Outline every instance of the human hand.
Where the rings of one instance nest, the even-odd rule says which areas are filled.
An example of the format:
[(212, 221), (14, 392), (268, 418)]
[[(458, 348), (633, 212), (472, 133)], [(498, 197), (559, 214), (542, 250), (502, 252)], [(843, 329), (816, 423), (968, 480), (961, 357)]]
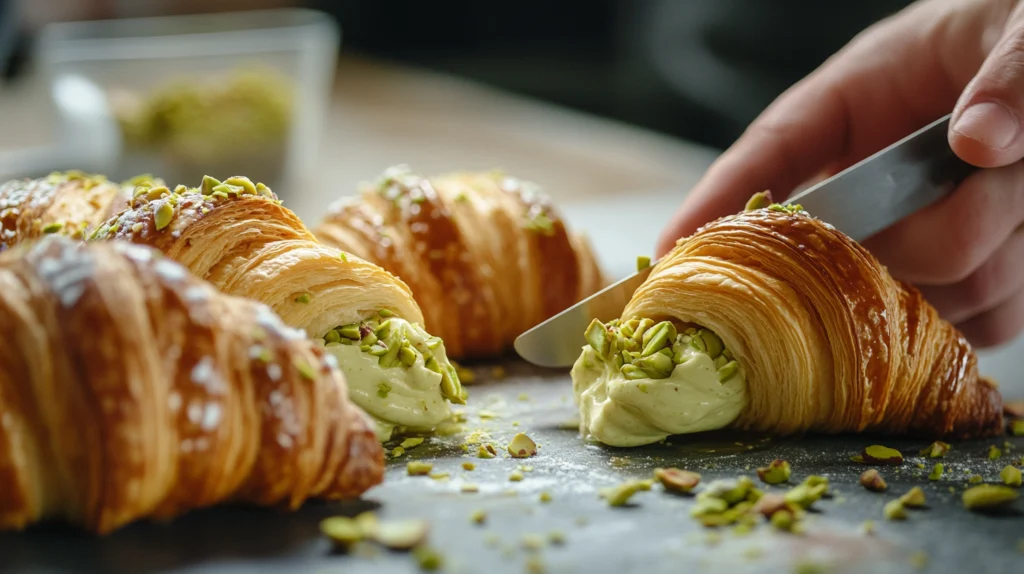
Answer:
[(676, 241), (713, 219), (740, 211), (751, 194), (769, 189), (779, 201), (809, 180), (831, 176), (953, 110), (948, 141), (962, 160), (987, 169), (974, 173), (950, 195), (863, 242), (894, 276), (916, 285), (944, 317), (956, 325), (976, 347), (989, 347), (1012, 340), (1024, 327), (1024, 161), (1024, 3), (1014, 0), (923, 0), (865, 30), (813, 73), (780, 96), (710, 168), (663, 232), (657, 250), (659, 257), (671, 249)]

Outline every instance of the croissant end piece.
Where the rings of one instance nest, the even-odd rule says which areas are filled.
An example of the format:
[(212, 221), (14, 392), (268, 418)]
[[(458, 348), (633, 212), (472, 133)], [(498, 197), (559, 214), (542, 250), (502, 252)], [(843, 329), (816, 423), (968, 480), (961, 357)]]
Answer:
[(309, 498), (336, 499), (357, 497), (383, 479), (383, 452), (367, 416), (348, 400), (345, 381), (333, 360), (300, 332), (288, 327), (265, 305), (222, 294), (152, 248), (122, 243), (82, 244), (57, 236), (23, 244), (0, 255), (0, 330), (13, 335), (0, 350), (0, 530), (19, 529), (44, 520), (59, 520), (101, 535), (142, 518), (169, 518), (194, 509), (230, 502), (296, 508)]
[(406, 282), (423, 308), (426, 328), (445, 341), (449, 355), (455, 358), (493, 357), (507, 350), (518, 335), (600, 289), (605, 282), (586, 237), (570, 231), (548, 198), (534, 184), (495, 172), (455, 173), (428, 179), (409, 172), (403, 165), (388, 169), (381, 179), (354, 198), (346, 198), (334, 204), (315, 234), (322, 241), (379, 264)]
[(979, 377), (976, 356), (963, 336), (927, 303), (916, 288), (894, 279), (868, 251), (832, 227), (796, 207), (770, 205), (714, 221), (683, 240), (661, 260), (625, 308), (621, 319), (605, 325), (595, 322), (587, 332), (588, 343), (572, 371), (583, 433), (608, 444), (627, 446), (654, 442), (669, 435), (732, 427), (781, 434), (803, 432), (840, 433), (861, 432), (959, 439), (997, 435), (1003, 431), (1002, 399), (993, 382)]

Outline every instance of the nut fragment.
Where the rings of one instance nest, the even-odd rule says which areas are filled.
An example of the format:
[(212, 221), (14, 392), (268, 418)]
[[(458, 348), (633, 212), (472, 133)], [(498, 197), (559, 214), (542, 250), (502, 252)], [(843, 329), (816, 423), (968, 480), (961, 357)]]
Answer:
[(411, 461), (407, 463), (407, 473), (411, 476), (422, 476), (427, 475), (432, 471), (433, 464), (420, 461)]
[(543, 503), (547, 503), (552, 501), (552, 496), (549, 492), (545, 491), (539, 495), (539, 500)]
[(860, 484), (866, 489), (877, 492), (882, 492), (887, 490), (887, 483), (878, 471), (872, 468), (865, 471), (860, 475)]
[(535, 455), (537, 451), (536, 445), (534, 441), (524, 433), (517, 433), (509, 443), (507, 449), (510, 455), (515, 458), (527, 458)]
[(920, 451), (920, 454), (932, 458), (936, 458), (943, 457), (949, 451), (951, 447), (948, 443), (941, 441), (936, 441)]
[(988, 460), (996, 460), (1002, 457), (1002, 450), (995, 445), (990, 445), (988, 453)]
[(616, 486), (602, 491), (602, 495), (606, 500), (610, 506), (624, 506), (635, 493), (642, 491), (650, 491), (653, 482), (649, 480), (632, 480)]
[(861, 455), (863, 462), (869, 464), (901, 464), (904, 459), (901, 452), (895, 449), (879, 445), (872, 445), (865, 448)]
[(418, 446), (423, 443), (425, 439), (420, 437), (409, 437), (402, 441), (403, 442), (399, 445), (403, 448), (407, 450), (412, 448)]
[(883, 514), (886, 519), (891, 520), (904, 520), (908, 517), (904, 505), (900, 499), (896, 499), (886, 503), (883, 509)]
[(778, 511), (790, 508), (783, 495), (775, 493), (767, 493), (758, 500), (753, 509), (753, 511), (763, 514), (768, 519)]
[(1000, 473), (1000, 477), (1003, 483), (1008, 486), (1021, 487), (1022, 483), (1022, 474), (1021, 470), (1011, 465), (1006, 465)]
[(1024, 419), (1018, 419), (1010, 422), (1008, 429), (1009, 433), (1013, 436), (1024, 436)]
[(638, 272), (651, 266), (651, 258), (648, 256), (638, 256), (636, 262), (636, 269)]
[(412, 551), (418, 565), (421, 569), (430, 571), (437, 570), (442, 567), (444, 563), (443, 556), (434, 549), (424, 545), (416, 546)]
[(491, 444), (487, 443), (488, 444), (482, 444), (478, 446), (477, 456), (478, 458), (489, 459), (496, 457), (496, 451), (495, 447)]
[(485, 511), (478, 509), (473, 512), (470, 516), (470, 520), (475, 524), (483, 524), (486, 520), (487, 515)]
[(771, 485), (780, 484), (789, 480), (791, 473), (790, 462), (780, 459), (775, 459), (770, 463), (768, 467), (761, 467), (756, 470), (757, 474), (761, 481)]
[(397, 550), (409, 550), (421, 544), (426, 540), (430, 528), (426, 521), (417, 519), (382, 522), (378, 525), (374, 537), (377, 542), (390, 549)]
[(965, 508), (969, 510), (987, 510), (1001, 507), (1007, 505), (1019, 497), (1019, 492), (1007, 486), (997, 485), (983, 484), (967, 489), (962, 496), (962, 502)]
[(944, 465), (941, 463), (937, 463), (933, 468), (928, 476), (929, 480), (935, 481), (939, 480), (942, 476), (944, 472)]
[(772, 205), (773, 201), (770, 191), (767, 190), (753, 194), (747, 202), (743, 211), (752, 211), (757, 209), (766, 208), (771, 205)]
[(345, 547), (349, 546), (364, 539), (365, 536), (363, 530), (357, 522), (351, 518), (340, 516), (336, 516), (327, 518), (321, 521), (319, 526), (322, 533), (338, 545)]
[(467, 461), (462, 463), (462, 468), (467, 471), (471, 471), (475, 470), (475, 464)]
[(788, 509), (780, 509), (771, 515), (770, 522), (777, 529), (785, 531), (792, 531), (795, 522), (793, 514)]
[(662, 485), (665, 489), (679, 492), (688, 493), (699, 484), (701, 477), (698, 473), (688, 471), (675, 468), (656, 468), (654, 472), (654, 476)]
[(524, 474), (519, 470), (514, 470), (509, 476), (509, 480), (514, 482), (518, 482), (524, 480)]
[(906, 507), (915, 508), (919, 508), (924, 506), (926, 502), (925, 492), (918, 486), (916, 486), (900, 497), (899, 501)]

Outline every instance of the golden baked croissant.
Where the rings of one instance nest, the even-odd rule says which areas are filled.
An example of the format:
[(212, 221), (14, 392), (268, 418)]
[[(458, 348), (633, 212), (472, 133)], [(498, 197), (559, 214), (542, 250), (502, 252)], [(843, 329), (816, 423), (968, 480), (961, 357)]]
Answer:
[(508, 349), (517, 335), (602, 288), (604, 280), (585, 236), (570, 231), (548, 198), (534, 185), (497, 172), (456, 173), (428, 179), (409, 172), (403, 165), (388, 169), (377, 183), (362, 190), (361, 195), (337, 201), (314, 233), (322, 241), (379, 264), (408, 283), (424, 310), (427, 328), (444, 340), (451, 358), (477, 358), (494, 356)]
[(831, 226), (794, 207), (750, 205), (748, 211), (719, 219), (678, 241), (673, 250), (662, 258), (625, 308), (620, 319), (605, 325), (593, 322), (587, 332), (588, 343), (573, 368), (572, 377), (584, 435), (613, 446), (631, 446), (658, 441), (669, 435), (728, 428), (786, 434), (806, 431), (826, 433), (867, 432), (935, 438), (968, 438), (1000, 434), (1003, 427), (1001, 398), (993, 383), (979, 377), (976, 356), (963, 336), (927, 303), (916, 288), (894, 279), (867, 250)]
[(407, 285), (381, 267), (319, 243), (295, 214), (283, 206), (268, 187), (238, 176), (221, 182), (208, 176), (197, 189), (178, 185), (173, 191), (157, 180), (137, 179), (127, 207), (88, 233), (88, 241), (117, 240), (153, 246), (225, 293), (257, 300), (267, 305), (289, 325), (303, 330), (334, 353), (347, 377), (350, 398), (377, 420), (382, 439), (397, 429), (427, 431), (451, 416), (450, 403), (463, 403), (465, 399), (457, 373), (448, 360), (443, 342), (424, 331), (422, 313)]
[(260, 303), (224, 295), (151, 248), (120, 243), (86, 245), (56, 235), (20, 245), (0, 255), (0, 330), (11, 335), (0, 352), (0, 530), (19, 529), (44, 520), (61, 520), (100, 535), (142, 518), (169, 518), (194, 509), (226, 502), (295, 508), (308, 499), (354, 498), (383, 480), (383, 453), (369, 419), (347, 399), (344, 379), (332, 358)]

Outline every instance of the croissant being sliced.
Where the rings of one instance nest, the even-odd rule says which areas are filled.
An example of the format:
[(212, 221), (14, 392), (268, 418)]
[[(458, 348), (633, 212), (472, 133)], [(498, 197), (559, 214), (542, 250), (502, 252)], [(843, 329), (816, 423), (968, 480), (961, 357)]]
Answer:
[(195, 509), (227, 502), (295, 508), (308, 499), (354, 498), (383, 480), (383, 453), (369, 418), (347, 399), (345, 381), (333, 358), (297, 330), (287, 327), (266, 305), (223, 294), (150, 248), (121, 243), (87, 245), (54, 235), (0, 254), (0, 329), (10, 334), (0, 353), (0, 530), (19, 529), (44, 520), (60, 520), (100, 535), (142, 518), (166, 519)]
[(89, 242), (108, 240), (125, 241), (154, 247), (227, 294), (248, 298), (264, 303), (289, 325), (303, 330), (336, 357), (347, 377), (350, 397), (379, 423), (380, 438), (387, 438), (396, 430), (429, 430), (451, 416), (450, 404), (465, 402), (458, 374), (448, 360), (443, 342), (422, 329), (423, 315), (406, 284), (382, 268), (359, 257), (319, 243), (293, 212), (285, 208), (269, 188), (238, 176), (222, 182), (208, 176), (198, 188), (179, 186), (171, 190), (158, 180), (138, 180), (126, 207), (88, 233)]
[(927, 303), (916, 288), (894, 279), (868, 251), (834, 228), (799, 209), (771, 205), (716, 220), (679, 242), (659, 263), (625, 308), (620, 319), (605, 325), (595, 322), (587, 331), (588, 343), (571, 372), (584, 435), (610, 445), (631, 446), (658, 441), (669, 435), (730, 428), (785, 434), (808, 431), (826, 433), (873, 433), (938, 438), (968, 438), (1001, 434), (1003, 427), (1001, 398), (992, 381), (979, 377), (976, 357), (965, 338)]
[(497, 172), (456, 173), (428, 179), (399, 166), (387, 170), (380, 180), (356, 196), (337, 201), (314, 233), (322, 241), (379, 264), (408, 283), (424, 310), (427, 328), (445, 341), (449, 354), (455, 358), (478, 358), (494, 356), (508, 349), (517, 335), (602, 288), (604, 280), (586, 238), (570, 231), (548, 198), (535, 185)]

